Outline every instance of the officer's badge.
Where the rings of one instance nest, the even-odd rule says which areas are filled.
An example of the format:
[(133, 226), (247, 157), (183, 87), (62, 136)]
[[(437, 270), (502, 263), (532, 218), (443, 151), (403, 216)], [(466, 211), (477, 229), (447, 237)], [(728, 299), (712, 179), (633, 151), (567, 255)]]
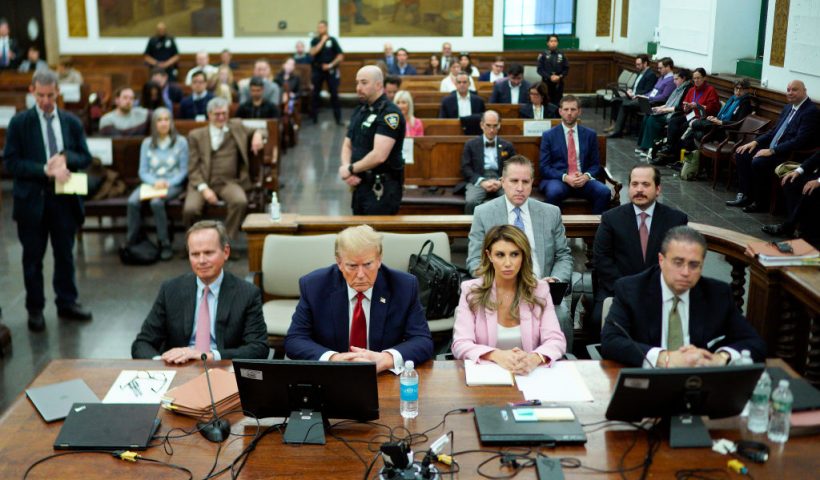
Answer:
[(399, 114), (395, 113), (391, 113), (386, 115), (385, 115), (384, 119), (388, 126), (394, 130), (398, 128), (400, 121)]
[(508, 155), (508, 151), (504, 150), (501, 151), (501, 156), (503, 157), (507, 157)]

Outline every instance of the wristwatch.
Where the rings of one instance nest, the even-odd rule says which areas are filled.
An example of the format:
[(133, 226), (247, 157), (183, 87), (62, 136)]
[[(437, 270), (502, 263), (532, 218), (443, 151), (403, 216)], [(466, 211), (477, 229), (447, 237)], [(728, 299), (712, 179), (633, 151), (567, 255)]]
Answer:
[(352, 161), (349, 165), (348, 163), (348, 171), (350, 175), (354, 175), (353, 167), (353, 163)]

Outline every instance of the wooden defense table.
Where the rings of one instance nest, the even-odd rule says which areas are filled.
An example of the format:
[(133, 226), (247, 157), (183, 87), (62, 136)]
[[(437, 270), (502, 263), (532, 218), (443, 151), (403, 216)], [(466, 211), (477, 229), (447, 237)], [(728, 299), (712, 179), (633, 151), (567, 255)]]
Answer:
[[(378, 423), (395, 428), (403, 425), (412, 432), (421, 432), (435, 427), (449, 410), (484, 405), (503, 405), (507, 402), (523, 400), (522, 395), (515, 387), (466, 387), (462, 362), (427, 362), (420, 366), (420, 417), (406, 422), (399, 415), (399, 378), (389, 373), (379, 375), (378, 383), (381, 414)], [(262, 439), (250, 457), (240, 477), (245, 479), (278, 478), (362, 478), (366, 467), (340, 440), (328, 434), (325, 446), (296, 446), (283, 444), (281, 433), (274, 432)], [(37, 460), (53, 453), (52, 445), (63, 422), (45, 423), (22, 393), (0, 419), (0, 478), (21, 478), (24, 471)], [(179, 479), (182, 474), (147, 463), (128, 463), (101, 454), (80, 454), (53, 459), (36, 467), (29, 478), (126, 478)], [(83, 378), (101, 399), (122, 369), (166, 369), (160, 361), (106, 360), (53, 360), (31, 384), (39, 386), (74, 378)], [(820, 468), (816, 437), (793, 438), (782, 448), (773, 446), (768, 463), (762, 466), (746, 462), (754, 478), (811, 478)], [(612, 427), (588, 433), (588, 443), (582, 446), (570, 446), (541, 450), (551, 456), (576, 457), (586, 466), (609, 470), (616, 469), (620, 458), (637, 433), (625, 427)], [(594, 403), (570, 403), (583, 425), (602, 421), (619, 368), (614, 362), (575, 361), (594, 398)], [(694, 468), (725, 468), (728, 458), (705, 449), (671, 449), (664, 437), (649, 473), (655, 478), (673, 478), (676, 470)], [(217, 446), (196, 435), (173, 440), (174, 455), (167, 455), (160, 446), (141, 453), (146, 457), (166, 461), (189, 468), (196, 478), (203, 478), (212, 465)], [(472, 413), (449, 415), (444, 426), (433, 429), (426, 440), (416, 445), (415, 450), (422, 450), (440, 436), (453, 430), (455, 451), (483, 448), (478, 441)], [(368, 463), (374, 456), (365, 442), (387, 430), (374, 425), (347, 424), (331, 430), (335, 435), (354, 442), (350, 444)], [(737, 418), (708, 422), (713, 438), (746, 439), (754, 438)], [(217, 468), (225, 467), (251, 441), (250, 437), (233, 437), (223, 445)], [(489, 452), (456, 456), (462, 472), (456, 478), (476, 478), (476, 466), (489, 457)], [(174, 427), (189, 429), (195, 426), (195, 420), (162, 410), (160, 434)], [(201, 365), (177, 367), (172, 387), (201, 374)], [(633, 466), (642, 462), (646, 450), (644, 437), (626, 458), (626, 466)], [(232, 434), (250, 434), (256, 429), (240, 426), (241, 415), (232, 415)], [(591, 471), (564, 469), (567, 478), (587, 478)], [(534, 468), (519, 473), (521, 479), (536, 479)], [(494, 462), (485, 472), (501, 475)], [(774, 364), (783, 367), (782, 361), (774, 360)], [(227, 367), (230, 362), (221, 362), (220, 366)], [(379, 458), (376, 467), (383, 465)]]

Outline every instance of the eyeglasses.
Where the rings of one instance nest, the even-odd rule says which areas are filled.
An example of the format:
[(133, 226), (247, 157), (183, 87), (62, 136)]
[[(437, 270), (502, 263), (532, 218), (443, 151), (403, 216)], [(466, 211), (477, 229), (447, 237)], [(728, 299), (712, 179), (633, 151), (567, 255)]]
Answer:
[(168, 382), (168, 378), (164, 373), (160, 372), (138, 371), (132, 379), (128, 382), (120, 385), (120, 389), (130, 388), (135, 397), (142, 397), (142, 387), (147, 387), (155, 393), (159, 393), (165, 386)]

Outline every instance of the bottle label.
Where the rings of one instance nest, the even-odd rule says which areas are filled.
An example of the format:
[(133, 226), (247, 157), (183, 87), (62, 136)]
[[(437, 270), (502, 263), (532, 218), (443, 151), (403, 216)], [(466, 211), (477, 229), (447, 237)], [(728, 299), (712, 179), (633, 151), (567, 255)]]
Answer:
[(401, 401), (418, 401), (418, 383), (408, 384), (402, 383), (401, 388), (400, 395)]
[(789, 402), (777, 401), (773, 401), (772, 406), (773, 410), (777, 412), (785, 413), (790, 412), (791, 408), (791, 403)]

